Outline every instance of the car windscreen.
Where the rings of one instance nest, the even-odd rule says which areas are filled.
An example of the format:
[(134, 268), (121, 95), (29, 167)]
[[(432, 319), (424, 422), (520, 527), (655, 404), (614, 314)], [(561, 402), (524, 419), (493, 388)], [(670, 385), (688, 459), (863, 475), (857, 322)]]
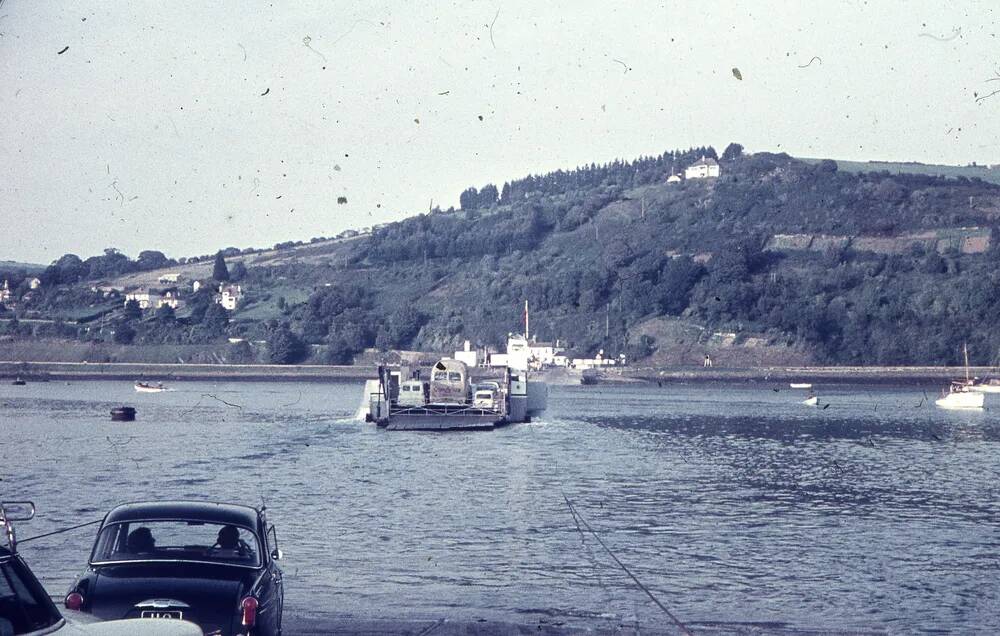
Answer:
[(233, 565), (256, 567), (261, 566), (261, 551), (259, 541), (255, 533), (244, 527), (209, 522), (176, 520), (151, 520), (114, 523), (103, 528), (100, 532), (91, 557), (91, 563), (102, 563), (148, 561), (185, 561), (214, 562)]

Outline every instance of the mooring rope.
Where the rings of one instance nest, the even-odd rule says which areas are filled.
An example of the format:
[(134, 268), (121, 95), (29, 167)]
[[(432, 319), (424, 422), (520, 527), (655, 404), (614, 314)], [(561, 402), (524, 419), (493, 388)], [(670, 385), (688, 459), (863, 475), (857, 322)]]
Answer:
[(19, 544), (28, 542), (33, 540), (67, 532), (77, 529), (101, 523), (103, 520), (96, 520), (50, 532), (30, 537), (26, 539), (18, 539), (17, 542)]
[(577, 525), (578, 531), (580, 527), (579, 523), (582, 523), (615, 562), (624, 570), (640, 589), (646, 593), (649, 597), (665, 614), (671, 618), (685, 636), (692, 636), (691, 633), (683, 623), (651, 592), (613, 552), (604, 542), (598, 534), (578, 511), (565, 493), (563, 493), (564, 499)]

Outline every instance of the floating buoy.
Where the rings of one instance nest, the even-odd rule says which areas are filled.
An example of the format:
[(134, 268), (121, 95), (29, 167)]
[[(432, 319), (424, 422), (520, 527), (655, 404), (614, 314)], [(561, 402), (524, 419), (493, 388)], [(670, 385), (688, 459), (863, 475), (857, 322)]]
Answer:
[(124, 407), (117, 407), (110, 410), (112, 421), (135, 421), (136, 409), (132, 407), (122, 406)]

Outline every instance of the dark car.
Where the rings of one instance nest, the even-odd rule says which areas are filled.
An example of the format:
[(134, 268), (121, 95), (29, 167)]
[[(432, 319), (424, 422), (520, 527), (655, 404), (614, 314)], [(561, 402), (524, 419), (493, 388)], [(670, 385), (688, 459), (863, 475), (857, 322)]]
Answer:
[(188, 621), (145, 619), (99, 622), (90, 617), (71, 612), (68, 617), (61, 613), (19, 553), (12, 522), (30, 520), (34, 515), (34, 505), (29, 502), (0, 502), (0, 636), (39, 636), (53, 634), (57, 636), (133, 636), (138, 633), (147, 636), (195, 636), (203, 633), (198, 627)]
[(276, 562), (281, 556), (274, 527), (268, 524), (264, 510), (239, 505), (180, 501), (135, 503), (115, 507), (102, 521), (86, 572), (72, 585), (65, 599), (66, 606), (106, 619), (139, 618), (174, 618), (195, 622), (208, 635), (280, 635), (283, 603), (282, 573)]

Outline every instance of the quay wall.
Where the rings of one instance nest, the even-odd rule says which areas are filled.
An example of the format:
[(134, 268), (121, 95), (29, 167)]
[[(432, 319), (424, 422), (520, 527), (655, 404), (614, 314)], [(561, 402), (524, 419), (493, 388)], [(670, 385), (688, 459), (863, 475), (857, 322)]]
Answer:
[(184, 364), (61, 362), (32, 362), (0, 361), (0, 377), (8, 379), (19, 377), (29, 380), (74, 380), (97, 379), (132, 380), (235, 380), (262, 381), (271, 380), (294, 381), (318, 381), (357, 380), (373, 377), (377, 372), (374, 366), (290, 365)]

